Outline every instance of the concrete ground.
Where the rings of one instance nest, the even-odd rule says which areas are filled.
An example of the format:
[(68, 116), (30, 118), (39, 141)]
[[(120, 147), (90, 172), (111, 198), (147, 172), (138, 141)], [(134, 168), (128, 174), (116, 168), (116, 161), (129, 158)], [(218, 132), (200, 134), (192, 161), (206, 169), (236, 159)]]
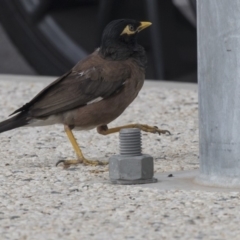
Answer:
[[(145, 123), (172, 131), (171, 136), (149, 134), (143, 133), (143, 152), (154, 156), (155, 175), (160, 181), (155, 184), (129, 186), (113, 185), (109, 183), (108, 167), (92, 167), (80, 165), (63, 171), (62, 167), (55, 167), (56, 162), (61, 159), (71, 159), (75, 157), (74, 153), (64, 133), (62, 126), (55, 126), (17, 129), (0, 134), (0, 235), (0, 239), (138, 239), (239, 239), (240, 235), (239, 221), (240, 195), (238, 189), (226, 189), (203, 187), (193, 183), (199, 167), (198, 150), (198, 111), (197, 86), (193, 84), (154, 82), (147, 82), (138, 97), (121, 116), (109, 126), (116, 126), (134, 122)], [(13, 111), (29, 100), (54, 78), (48, 78), (25, 76), (18, 77), (3, 75), (0, 78), (0, 120), (4, 120)], [(118, 135), (102, 136), (97, 134), (95, 130), (83, 132), (77, 132), (76, 137), (86, 156), (93, 159), (106, 160), (111, 156), (118, 153)]]

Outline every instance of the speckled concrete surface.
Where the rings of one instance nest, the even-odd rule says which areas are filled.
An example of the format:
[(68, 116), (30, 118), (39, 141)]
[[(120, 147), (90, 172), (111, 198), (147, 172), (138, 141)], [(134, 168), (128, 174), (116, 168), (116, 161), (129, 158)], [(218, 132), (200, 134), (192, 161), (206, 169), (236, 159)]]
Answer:
[[(39, 128), (23, 128), (0, 134), (0, 239), (148, 239), (239, 239), (240, 233), (239, 223), (240, 193), (221, 193), (194, 191), (149, 189), (140, 187), (112, 185), (108, 183), (108, 176), (107, 167), (92, 167), (80, 165), (65, 171), (60, 167), (55, 167), (55, 163), (61, 159), (70, 159), (76, 157), (63, 131), (63, 126), (51, 126)], [(197, 94), (196, 90), (177, 88), (166, 88), (160, 83), (153, 87), (145, 87), (136, 100), (124, 113), (124, 114), (109, 126), (114, 126), (136, 122), (159, 126), (172, 132), (171, 136), (161, 136), (143, 133), (143, 152), (150, 154), (155, 158), (155, 169), (156, 173), (181, 170), (192, 170), (198, 168), (198, 163)], [(13, 111), (32, 98), (38, 91), (42, 89), (45, 83), (17, 81), (19, 82), (1, 80), (0, 85), (0, 120), (4, 119)], [(76, 132), (76, 137), (86, 156), (92, 159), (106, 160), (113, 154), (118, 153), (118, 135), (104, 136), (98, 135), (95, 130), (85, 132)]]

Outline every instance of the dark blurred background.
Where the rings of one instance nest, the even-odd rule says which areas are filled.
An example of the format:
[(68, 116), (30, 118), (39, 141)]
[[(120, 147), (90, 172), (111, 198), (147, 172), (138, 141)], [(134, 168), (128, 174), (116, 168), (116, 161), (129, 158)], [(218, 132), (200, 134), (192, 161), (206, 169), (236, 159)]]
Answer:
[(176, 81), (197, 82), (197, 75), (196, 16), (196, 0), (0, 0), (0, 73), (15, 74), (52, 75), (57, 76), (62, 74), (71, 68), (74, 64), (97, 48), (100, 43), (102, 30), (109, 21), (120, 18), (130, 18), (145, 21), (150, 21), (154, 24), (142, 34), (139, 35), (139, 41), (145, 48), (147, 52), (149, 61), (146, 77), (148, 79), (173, 80)]

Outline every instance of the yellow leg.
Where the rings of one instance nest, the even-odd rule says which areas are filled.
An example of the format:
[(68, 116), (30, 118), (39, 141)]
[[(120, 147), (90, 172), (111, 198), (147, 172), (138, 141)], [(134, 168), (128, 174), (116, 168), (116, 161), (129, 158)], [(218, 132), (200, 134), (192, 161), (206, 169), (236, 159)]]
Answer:
[(67, 135), (77, 156), (79, 159), (83, 159), (84, 157), (80, 148), (73, 134), (71, 129), (69, 128), (70, 127), (65, 125), (64, 128)]
[(127, 128), (137, 128), (143, 131), (153, 133), (164, 134), (169, 133), (167, 134), (171, 135), (170, 131), (166, 130), (162, 130), (155, 126), (151, 126), (143, 124), (139, 124), (135, 123), (136, 124), (131, 124), (118, 127), (114, 128), (108, 129), (107, 125), (103, 125), (98, 127), (97, 130), (99, 134), (106, 135), (118, 132), (122, 129)]
[(86, 159), (83, 155), (83, 154), (74, 136), (70, 127), (66, 125), (64, 125), (64, 128), (67, 135), (70, 141), (77, 156), (77, 159), (75, 160), (61, 160), (56, 163), (56, 167), (59, 163), (63, 163), (64, 164), (64, 168), (67, 168), (71, 166), (72, 165), (76, 165), (82, 163), (83, 163), (86, 165), (104, 165), (109, 164), (106, 162), (94, 161)]

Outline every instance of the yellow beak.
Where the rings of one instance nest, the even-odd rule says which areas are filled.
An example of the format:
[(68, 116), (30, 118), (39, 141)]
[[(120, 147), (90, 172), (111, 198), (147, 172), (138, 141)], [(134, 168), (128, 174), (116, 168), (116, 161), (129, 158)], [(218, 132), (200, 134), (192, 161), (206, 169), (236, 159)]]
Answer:
[(148, 27), (152, 25), (152, 23), (150, 22), (139, 22), (142, 24), (138, 27), (137, 31), (138, 29), (138, 33), (139, 32)]

